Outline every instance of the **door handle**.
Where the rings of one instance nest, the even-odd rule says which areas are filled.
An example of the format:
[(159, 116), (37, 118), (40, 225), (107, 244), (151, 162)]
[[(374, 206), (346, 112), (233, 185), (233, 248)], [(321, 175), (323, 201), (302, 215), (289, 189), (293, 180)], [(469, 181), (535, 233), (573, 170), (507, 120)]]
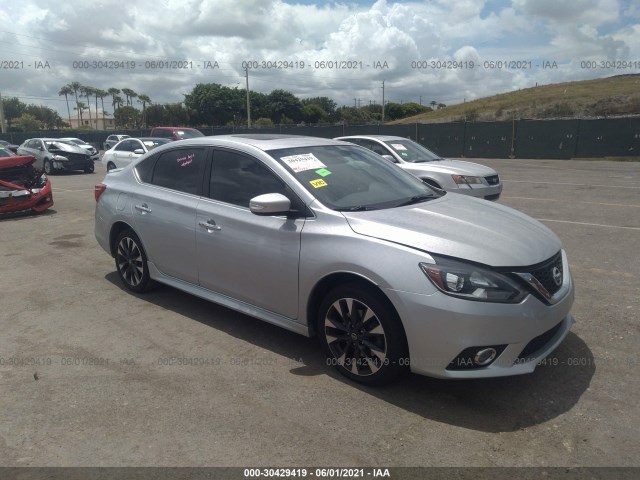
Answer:
[(210, 220), (206, 221), (199, 221), (198, 225), (206, 229), (208, 233), (210, 233), (214, 231), (220, 231), (221, 227), (217, 226), (215, 222), (216, 221)]
[(139, 205), (135, 205), (135, 207), (134, 208), (143, 214), (151, 213), (151, 210), (146, 203), (145, 204)]

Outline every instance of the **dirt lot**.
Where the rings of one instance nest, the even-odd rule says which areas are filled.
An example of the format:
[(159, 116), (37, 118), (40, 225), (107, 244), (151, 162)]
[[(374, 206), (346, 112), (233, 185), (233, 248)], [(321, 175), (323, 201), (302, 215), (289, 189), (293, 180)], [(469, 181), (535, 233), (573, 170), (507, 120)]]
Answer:
[(307, 339), (164, 286), (141, 297), (122, 290), (111, 258), (99, 248), (93, 235), (94, 186), (105, 174), (99, 162), (94, 175), (70, 174), (52, 177), (55, 205), (47, 214), (0, 220), (0, 466), (630, 466), (639, 466), (640, 422), (639, 328), (640, 308), (640, 163), (516, 160), (484, 160), (500, 172), (506, 186), (500, 202), (540, 219), (560, 236), (568, 252), (576, 286), (575, 327), (550, 360), (532, 375), (481, 381), (442, 381), (411, 375), (393, 386), (375, 389), (352, 384), (327, 367), (315, 339)]

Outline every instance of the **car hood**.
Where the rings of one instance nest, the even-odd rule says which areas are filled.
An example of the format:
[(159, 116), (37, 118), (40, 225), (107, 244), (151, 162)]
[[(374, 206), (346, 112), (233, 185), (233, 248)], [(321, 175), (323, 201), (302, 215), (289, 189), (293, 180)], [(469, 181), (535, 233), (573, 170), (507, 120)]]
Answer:
[(543, 224), (520, 212), (496, 203), (461, 195), (447, 194), (442, 198), (410, 206), (364, 212), (342, 212), (355, 233), (397, 243), (432, 253), (454, 257), (497, 267), (527, 266), (545, 261), (560, 250), (561, 243), (558, 237)]
[(494, 169), (480, 164), (457, 160), (450, 160), (444, 159), (439, 161), (419, 163), (406, 163), (400, 164), (403, 168), (415, 174), (422, 171), (427, 172), (440, 172), (446, 174), (457, 174), (486, 177), (498, 174)]
[(0, 157), (0, 170), (4, 170), (27, 165), (34, 163), (36, 160), (36, 158), (32, 156), (13, 156), (9, 157)]

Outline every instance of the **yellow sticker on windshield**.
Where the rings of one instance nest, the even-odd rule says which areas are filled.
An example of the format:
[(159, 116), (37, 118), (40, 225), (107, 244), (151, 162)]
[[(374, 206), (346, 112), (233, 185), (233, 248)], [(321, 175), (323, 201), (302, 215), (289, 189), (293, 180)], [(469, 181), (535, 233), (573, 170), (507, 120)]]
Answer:
[(314, 188), (320, 188), (328, 185), (327, 184), (323, 179), (317, 179), (315, 180), (311, 180), (310, 183)]

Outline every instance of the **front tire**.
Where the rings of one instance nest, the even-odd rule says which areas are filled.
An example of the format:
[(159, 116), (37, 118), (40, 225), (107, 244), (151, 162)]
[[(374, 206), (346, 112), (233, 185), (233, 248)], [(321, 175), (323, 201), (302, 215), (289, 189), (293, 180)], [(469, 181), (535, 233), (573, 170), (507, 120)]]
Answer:
[(136, 293), (142, 293), (148, 290), (152, 285), (152, 281), (149, 275), (147, 257), (139, 237), (130, 229), (126, 229), (121, 232), (116, 239), (115, 244), (115, 262), (117, 270), (121, 280), (126, 288)]
[(368, 286), (356, 284), (348, 284), (333, 289), (321, 303), (317, 321), (317, 330), (320, 341), (327, 355), (327, 362), (333, 365), (343, 375), (357, 382), (370, 385), (381, 385), (395, 380), (406, 371), (409, 363), (408, 352), (404, 330), (397, 314), (391, 305), (381, 297), (381, 293)]
[(53, 171), (53, 167), (52, 163), (49, 159), (45, 159), (43, 163), (43, 170), (45, 174), (50, 175), (51, 175)]
[(84, 169), (84, 173), (91, 174), (89, 173), (94, 173), (95, 167), (93, 163), (89, 163), (91, 164), (87, 164)]

